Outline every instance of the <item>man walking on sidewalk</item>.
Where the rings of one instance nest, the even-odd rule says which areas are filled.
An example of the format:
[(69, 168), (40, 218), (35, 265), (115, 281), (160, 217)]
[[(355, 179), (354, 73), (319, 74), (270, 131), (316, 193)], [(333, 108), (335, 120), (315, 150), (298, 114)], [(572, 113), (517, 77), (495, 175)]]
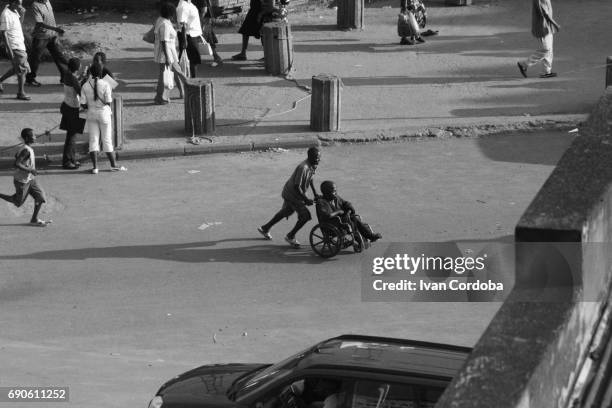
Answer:
[(5, 74), (0, 77), (0, 93), (3, 92), (2, 82), (12, 76), (16, 74), (18, 81), (17, 99), (24, 100), (30, 100), (31, 98), (25, 94), (24, 85), (26, 74), (30, 69), (27, 59), (27, 55), (22, 27), (23, 16), (25, 11), (22, 6), (22, 0), (11, 0), (0, 15), (0, 35), (2, 35), (12, 66)]
[(60, 83), (67, 69), (68, 62), (59, 48), (58, 35), (64, 34), (64, 30), (56, 25), (53, 9), (49, 0), (35, 0), (32, 5), (32, 11), (34, 19), (36, 23), (32, 35), (32, 47), (30, 53), (29, 60), (31, 71), (26, 78), (26, 85), (40, 87), (42, 85), (36, 79), (37, 73), (42, 53), (47, 49), (51, 55), (57, 67), (60, 74)]
[(526, 60), (517, 62), (519, 70), (523, 77), (527, 78), (527, 69), (541, 61), (543, 61), (544, 71), (539, 78), (550, 78), (558, 76), (552, 71), (553, 53), (553, 35), (561, 28), (553, 18), (553, 13), (551, 0), (532, 0), (532, 35), (537, 38), (540, 45), (539, 49)]

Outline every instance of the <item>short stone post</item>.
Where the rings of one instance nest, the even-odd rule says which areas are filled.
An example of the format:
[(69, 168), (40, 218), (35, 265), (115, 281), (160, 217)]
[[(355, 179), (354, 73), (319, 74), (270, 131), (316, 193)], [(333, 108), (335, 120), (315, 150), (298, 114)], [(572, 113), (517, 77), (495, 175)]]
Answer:
[(337, 25), (339, 29), (363, 29), (364, 25), (364, 16), (363, 12), (364, 8), (364, 0), (338, 0), (337, 13)]
[(124, 134), (123, 107), (123, 99), (121, 95), (113, 95), (113, 98), (111, 106), (112, 110), (112, 118), (113, 140), (113, 145), (116, 150), (121, 150), (124, 142)]
[(606, 88), (610, 86), (612, 86), (612, 56), (608, 56), (606, 60), (606, 75), (605, 86)]
[(191, 78), (186, 80), (184, 84), (185, 118), (185, 132), (192, 135), (202, 135), (214, 132), (215, 128), (214, 93), (212, 81), (201, 79), (193, 79)]
[(338, 131), (340, 127), (340, 122), (341, 92), (342, 84), (340, 78), (334, 75), (324, 74), (320, 74), (312, 77), (311, 113), (310, 118), (310, 128), (315, 131)]
[(273, 22), (265, 23), (262, 28), (262, 33), (264, 53), (265, 68), (268, 73), (274, 75), (286, 74), (291, 70), (293, 62), (293, 50), (291, 30), (289, 23), (285, 21), (275, 21)]

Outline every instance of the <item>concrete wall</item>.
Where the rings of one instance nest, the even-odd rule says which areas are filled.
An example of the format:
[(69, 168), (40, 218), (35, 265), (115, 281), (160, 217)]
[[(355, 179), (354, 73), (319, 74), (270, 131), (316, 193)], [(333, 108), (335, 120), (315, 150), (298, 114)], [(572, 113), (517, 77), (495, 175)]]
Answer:
[[(602, 318), (610, 312), (612, 272), (612, 142), (612, 88), (608, 88), (577, 137), (526, 211), (516, 227), (516, 286), (490, 324), (463, 368), (448, 388), (436, 408), (549, 407), (582, 406), (583, 395), (603, 395), (610, 385), (609, 370), (600, 367), (600, 390), (587, 387), (598, 368), (600, 349), (610, 348), (610, 321)], [(556, 243), (543, 245), (536, 242)]]

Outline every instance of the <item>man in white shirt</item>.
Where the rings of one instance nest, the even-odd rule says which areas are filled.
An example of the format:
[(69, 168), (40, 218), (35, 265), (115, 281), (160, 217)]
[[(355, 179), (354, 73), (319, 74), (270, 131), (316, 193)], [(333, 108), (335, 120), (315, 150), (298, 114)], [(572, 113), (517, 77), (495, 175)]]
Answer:
[(190, 73), (192, 78), (196, 78), (197, 66), (201, 64), (201, 57), (196, 43), (201, 40), (203, 34), (200, 21), (199, 12), (196, 6), (189, 0), (180, 0), (177, 7), (177, 20), (181, 28), (179, 36), (179, 44), (180, 52), (179, 59), (185, 51), (190, 61)]
[(29, 101), (31, 97), (25, 94), (24, 86), (26, 74), (30, 71), (30, 67), (28, 63), (26, 49), (21, 22), (22, 23), (25, 10), (22, 5), (22, 0), (10, 0), (8, 5), (4, 9), (0, 15), (0, 32), (7, 47), (8, 55), (12, 62), (12, 66), (0, 79), (0, 93), (3, 92), (2, 82), (12, 76), (16, 74), (18, 81), (17, 99)]

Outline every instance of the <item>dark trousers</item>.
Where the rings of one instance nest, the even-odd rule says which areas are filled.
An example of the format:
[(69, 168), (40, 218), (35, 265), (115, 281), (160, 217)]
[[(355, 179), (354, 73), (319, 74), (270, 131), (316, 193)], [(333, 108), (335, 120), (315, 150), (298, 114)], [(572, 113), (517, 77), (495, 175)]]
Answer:
[(29, 55), (29, 64), (32, 71), (26, 75), (26, 81), (33, 81), (36, 77), (42, 54), (46, 48), (52, 57), (60, 73), (61, 78), (67, 70), (67, 66), (68, 62), (60, 50), (57, 37), (53, 37), (48, 39), (40, 39), (32, 38), (32, 46)]
[(68, 166), (76, 163), (75, 142), (77, 134), (76, 133), (72, 134), (67, 133), (66, 136), (63, 152), (63, 157), (62, 162), (63, 166)]

